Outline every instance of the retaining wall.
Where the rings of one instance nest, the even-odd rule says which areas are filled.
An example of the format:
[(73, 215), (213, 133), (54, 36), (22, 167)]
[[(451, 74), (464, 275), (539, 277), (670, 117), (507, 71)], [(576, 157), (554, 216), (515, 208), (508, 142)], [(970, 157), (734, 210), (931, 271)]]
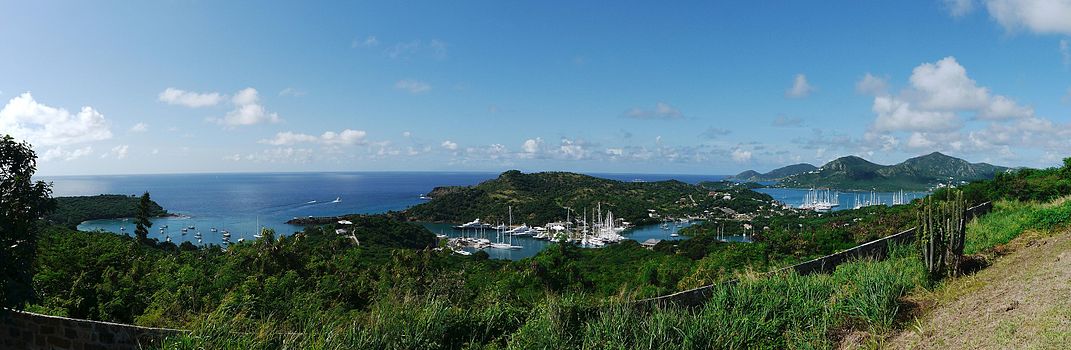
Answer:
[(184, 334), (189, 331), (172, 329), (143, 327), (124, 324), (59, 317), (7, 309), (0, 309), (0, 349), (74, 349), (81, 350), (110, 349), (131, 350), (158, 347), (167, 336)]

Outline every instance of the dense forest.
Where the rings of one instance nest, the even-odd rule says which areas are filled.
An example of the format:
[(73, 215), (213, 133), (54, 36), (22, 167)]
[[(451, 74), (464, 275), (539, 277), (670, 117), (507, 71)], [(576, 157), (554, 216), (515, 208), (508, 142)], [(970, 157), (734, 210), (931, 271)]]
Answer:
[[(134, 217), (139, 200), (138, 196), (131, 196), (108, 194), (92, 196), (56, 197), (56, 209), (46, 218), (47, 222), (73, 228), (85, 220), (103, 219), (126, 218)], [(165, 216), (169, 213), (153, 200), (149, 206), (150, 216)]]
[(732, 196), (727, 200), (723, 195), (717, 196), (707, 187), (676, 181), (642, 182), (624, 182), (565, 172), (552, 172), (525, 174), (515, 170), (502, 173), (498, 178), (472, 186), (438, 187), (428, 194), (431, 200), (406, 210), (400, 216), (415, 221), (463, 223), (478, 218), (486, 222), (507, 222), (510, 206), (512, 210), (514, 222), (541, 225), (549, 222), (564, 221), (567, 215), (581, 217), (601, 206), (603, 211), (612, 211), (615, 216), (635, 224), (657, 223), (661, 218), (650, 216), (651, 211), (663, 217), (676, 217), (697, 216), (719, 207), (728, 208), (738, 212), (750, 212), (761, 206), (772, 207), (773, 199), (767, 195), (751, 191), (744, 187), (730, 189)]

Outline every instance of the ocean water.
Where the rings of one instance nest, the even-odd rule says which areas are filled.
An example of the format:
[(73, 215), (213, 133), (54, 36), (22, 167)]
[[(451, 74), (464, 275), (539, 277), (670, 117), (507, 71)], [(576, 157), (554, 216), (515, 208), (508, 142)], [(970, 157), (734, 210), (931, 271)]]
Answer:
[[(804, 201), (809, 189), (784, 188), (761, 188), (754, 191), (768, 194), (776, 200), (794, 207), (799, 207)], [(840, 191), (838, 196), (840, 206), (832, 208), (835, 211), (852, 209), (857, 200), (862, 201), (868, 201), (871, 197), (871, 192), (853, 191)], [(892, 205), (894, 197), (899, 193), (887, 192), (873, 192), (875, 200), (885, 205)], [(930, 193), (924, 192), (903, 192), (903, 198), (907, 201), (924, 197)]]
[[(211, 232), (212, 228), (230, 231), (232, 243), (241, 238), (252, 240), (258, 223), (284, 235), (299, 231), (301, 227), (284, 224), (290, 218), (312, 216), (331, 216), (355, 213), (380, 213), (392, 210), (402, 210), (424, 201), (418, 197), (437, 186), (458, 185), (472, 185), (497, 177), (497, 173), (447, 172), (351, 172), (347, 173), (253, 173), (217, 174), (125, 175), (44, 177), (40, 179), (53, 182), (54, 196), (75, 196), (105, 194), (136, 195), (148, 190), (153, 199), (170, 212), (181, 216), (154, 219), (149, 237), (163, 241), (169, 238), (176, 244), (187, 241), (197, 244), (195, 233), (200, 231), (202, 244), (221, 244), (221, 232)], [(656, 181), (672, 179), (693, 183), (709, 180), (721, 180), (727, 176), (640, 174), (591, 174), (601, 177), (625, 181)], [(519, 250), (487, 249), (492, 258), (519, 259), (533, 255), (547, 246), (548, 242), (525, 237), (516, 237), (513, 244), (524, 246)], [(82, 230), (102, 230), (119, 234), (132, 234), (134, 227), (129, 219), (90, 220), (77, 226)], [(670, 237), (677, 229), (664, 230), (655, 225), (625, 231), (626, 236), (639, 241), (650, 239), (679, 239), (684, 237)], [(459, 234), (446, 225), (426, 223), (430, 231), (452, 235)]]

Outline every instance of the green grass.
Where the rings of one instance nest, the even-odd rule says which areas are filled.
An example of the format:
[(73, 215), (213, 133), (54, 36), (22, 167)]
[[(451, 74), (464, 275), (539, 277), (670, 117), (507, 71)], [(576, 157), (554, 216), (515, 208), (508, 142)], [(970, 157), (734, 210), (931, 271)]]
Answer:
[(1065, 197), (1046, 203), (1003, 200), (994, 203), (994, 211), (971, 222), (967, 226), (964, 253), (973, 254), (1001, 245), (1006, 244), (1027, 230), (1049, 230), (1071, 221), (1071, 202)]
[(883, 261), (860, 260), (842, 265), (832, 274), (801, 276), (793, 272), (772, 276), (744, 276), (739, 284), (715, 287), (709, 301), (699, 309), (663, 308), (643, 310), (632, 305), (617, 302), (595, 307), (585, 295), (569, 294), (552, 296), (532, 309), (516, 309), (502, 303), (467, 309), (455, 307), (443, 301), (405, 298), (377, 302), (369, 311), (341, 317), (286, 323), (305, 325), (294, 329), (281, 329), (269, 320), (257, 322), (223, 311), (215, 313), (188, 335), (169, 339), (164, 347), (183, 349), (212, 348), (301, 348), (322, 349), (355, 348), (404, 349), (508, 348), (515, 349), (677, 349), (724, 348), (832, 348), (837, 335), (849, 331), (864, 331), (876, 341), (891, 330), (899, 307), (898, 298), (913, 289), (928, 286), (925, 270), (911, 246), (894, 248), (890, 258)]

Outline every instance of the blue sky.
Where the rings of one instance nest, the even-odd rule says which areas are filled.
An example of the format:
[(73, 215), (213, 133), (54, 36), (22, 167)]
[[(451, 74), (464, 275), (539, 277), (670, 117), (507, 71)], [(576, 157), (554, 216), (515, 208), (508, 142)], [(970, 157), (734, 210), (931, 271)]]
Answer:
[(1023, 0), (948, 1), (706, 2), (408, 2), (364, 3), (160, 1), (154, 2), (3, 2), (0, 7), (0, 131), (34, 143), (41, 175), (260, 171), (443, 170), (478, 171), (524, 170), (728, 174), (751, 168), (762, 171), (797, 162), (822, 163), (851, 153), (886, 165), (933, 151), (1003, 165), (1052, 166), (1071, 153), (1071, 1)]

